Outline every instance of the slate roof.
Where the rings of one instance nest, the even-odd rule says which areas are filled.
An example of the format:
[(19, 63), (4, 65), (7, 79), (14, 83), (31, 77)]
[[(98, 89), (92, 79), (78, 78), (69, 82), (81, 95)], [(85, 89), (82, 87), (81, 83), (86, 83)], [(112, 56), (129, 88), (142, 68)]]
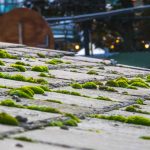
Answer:
[[(0, 113), (4, 112), (12, 116), (17, 118), (19, 122), (18, 126), (13, 126), (0, 123), (0, 139), (0, 146), (2, 150), (16, 150), (20, 149), (29, 150), (65, 150), (69, 149), (86, 150), (106, 150), (110, 149), (115, 150), (136, 150), (141, 149), (146, 150), (150, 150), (150, 141), (140, 138), (143, 136), (150, 137), (150, 120), (148, 125), (136, 125), (133, 123), (128, 123), (104, 119), (89, 117), (90, 114), (102, 114), (108, 116), (114, 115), (129, 116), (141, 116), (150, 119), (150, 103), (149, 99), (150, 95), (149, 85), (146, 81), (150, 72), (148, 69), (127, 66), (118, 64), (114, 64), (109, 60), (96, 59), (87, 57), (75, 56), (74, 53), (36, 48), (28, 47), (24, 45), (20, 45), (7, 43), (0, 43), (0, 49), (5, 49), (10, 54), (17, 57), (15, 58), (0, 58), (6, 64), (0, 67), (0, 73), (5, 74), (9, 74), (8, 78), (0, 76)], [(110, 87), (115, 89), (115, 92), (105, 90), (98, 87), (104, 87), (107, 81), (118, 79), (121, 77), (125, 77), (130, 80), (139, 78), (148, 84), (147, 88), (135, 86), (137, 89), (118, 87)], [(40, 86), (48, 87), (50, 91), (46, 91), (42, 94), (34, 94), (33, 98), (23, 98), (16, 94), (11, 94), (11, 91), (18, 89), (25, 86), (31, 87)], [(60, 127), (55, 126), (55, 127), (50, 126), (50, 123), (57, 121), (64, 122), (69, 119), (68, 113), (73, 114), (80, 118), (81, 122), (76, 126), (70, 126), (66, 124)], [(97, 89), (82, 88), (78, 89), (72, 88), (71, 84), (76, 83), (82, 85), (88, 82), (93, 82), (97, 84)], [(48, 76), (46, 77), (40, 77), (41, 72), (32, 71), (33, 66), (47, 66), (50, 70), (44, 73)], [(18, 60), (26, 64), (27, 64), (25, 72), (21, 72), (13, 66)], [(30, 106), (35, 106), (53, 108), (56, 112), (51, 111), (49, 112), (30, 109)], [(17, 74), (22, 75), (27, 79), (35, 79), (34, 82), (20, 80), (9, 78)], [(1, 103), (3, 101), (8, 99), (14, 101), (14, 103), (22, 107), (10, 107)], [(124, 110), (129, 106), (133, 106), (134, 104), (139, 112), (131, 112)], [(49, 61), (56, 59), (62, 61), (56, 65), (47, 63)], [(32, 141), (14, 139), (17, 137), (23, 137)], [(44, 79), (45, 83), (41, 82), (36, 79)], [(140, 105), (139, 99), (145, 104)], [(104, 84), (102, 85), (98, 85), (98, 81)], [(89, 71), (95, 72), (92, 74), (88, 74)], [(96, 98), (101, 97), (101, 100)]]

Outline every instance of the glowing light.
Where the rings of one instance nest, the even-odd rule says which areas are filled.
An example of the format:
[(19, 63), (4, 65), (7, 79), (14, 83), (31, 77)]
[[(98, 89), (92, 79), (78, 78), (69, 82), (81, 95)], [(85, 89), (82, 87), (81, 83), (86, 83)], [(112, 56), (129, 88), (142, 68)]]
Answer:
[(118, 44), (120, 41), (118, 38), (115, 42)]
[(75, 49), (78, 50), (80, 49), (80, 46), (79, 45), (75, 45)]
[(145, 44), (145, 47), (146, 49), (150, 48), (150, 45), (149, 44)]
[(113, 45), (111, 45), (110, 48), (113, 49), (116, 47)]

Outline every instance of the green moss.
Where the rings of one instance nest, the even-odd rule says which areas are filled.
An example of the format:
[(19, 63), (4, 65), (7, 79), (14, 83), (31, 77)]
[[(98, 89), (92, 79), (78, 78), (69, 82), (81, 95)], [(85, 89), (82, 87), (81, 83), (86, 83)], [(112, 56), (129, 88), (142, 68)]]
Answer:
[(60, 113), (61, 115), (61, 113), (58, 109), (44, 106), (31, 105), (33, 106), (27, 106), (28, 109), (40, 111), (44, 112), (55, 113)]
[(96, 81), (93, 81), (96, 85), (101, 86), (103, 85), (103, 83), (99, 81), (95, 80)]
[(99, 90), (109, 91), (114, 92), (119, 92), (117, 90), (111, 87), (105, 86), (99, 86)]
[(9, 125), (18, 126), (19, 124), (18, 120), (12, 116), (8, 114), (4, 113), (0, 113), (0, 124), (4, 124)]
[(40, 84), (49, 84), (47, 83), (49, 82), (44, 79), (40, 78), (35, 80), (37, 81), (36, 82)]
[(76, 116), (72, 114), (68, 113), (66, 113), (65, 116), (68, 117), (69, 117), (74, 120), (78, 123), (80, 123), (81, 122), (79, 118)]
[(77, 122), (73, 119), (70, 119), (65, 121), (64, 120), (63, 124), (69, 126), (78, 126)]
[(91, 70), (87, 72), (87, 74), (94, 75), (99, 75), (95, 70)]
[(49, 91), (50, 92), (51, 91), (48, 86), (42, 85), (38, 87), (42, 88), (44, 91)]
[(104, 119), (108, 120), (112, 120), (121, 122), (133, 124), (140, 125), (150, 126), (150, 119), (145, 117), (139, 116), (131, 116), (127, 117), (120, 115), (109, 116), (101, 115), (97, 115), (93, 114), (95, 115), (90, 115), (90, 117), (95, 118)]
[(49, 60), (47, 63), (49, 64), (56, 65), (64, 63), (65, 62), (59, 59), (51, 59), (53, 60)]
[(64, 90), (55, 90), (54, 92), (65, 94), (78, 96), (81, 96), (81, 94), (77, 92), (75, 92)]
[(49, 126), (56, 126), (60, 127), (64, 126), (64, 123), (61, 121), (51, 121), (49, 124)]
[(46, 58), (46, 56), (45, 55), (41, 53), (37, 53), (37, 55), (41, 58)]
[(64, 104), (62, 102), (58, 100), (53, 100), (49, 99), (44, 101), (51, 102), (60, 104)]
[(12, 55), (5, 50), (1, 49), (0, 50), (0, 58), (5, 58), (16, 59), (17, 57)]
[(149, 116), (150, 112), (140, 110), (139, 111), (135, 105), (133, 105), (131, 106), (126, 107), (126, 109), (125, 110), (130, 112), (134, 112), (144, 114), (148, 114)]
[(103, 100), (108, 101), (112, 101), (110, 98), (102, 96), (100, 96), (95, 99), (99, 100)]
[(27, 64), (23, 62), (19, 61), (18, 61), (14, 64), (25, 66), (30, 66), (30, 64)]
[(5, 64), (1, 59), (0, 62), (0, 66), (5, 66)]
[(13, 80), (22, 81), (26, 81), (26, 79), (23, 75), (19, 74), (16, 74), (9, 77), (11, 78), (9, 79)]
[(43, 77), (47, 77), (49, 76), (45, 73), (41, 72), (39, 75), (39, 76)]
[(82, 85), (78, 83), (74, 83), (70, 85), (73, 87), (71, 88), (78, 89), (82, 89)]
[(119, 87), (119, 84), (114, 80), (111, 80), (107, 81), (105, 85), (109, 86), (118, 87)]
[(29, 142), (35, 142), (33, 140), (27, 137), (21, 136), (19, 137), (18, 137), (13, 138), (20, 141)]
[(21, 90), (17, 89), (12, 89), (12, 91), (11, 89), (9, 93), (11, 96), (15, 95), (19, 97), (31, 99), (33, 99), (33, 97), (32, 97), (28, 94)]
[(11, 64), (11, 67), (18, 69), (20, 72), (25, 72), (26, 70), (26, 68), (24, 66), (15, 64)]
[(144, 105), (144, 100), (140, 99), (138, 99), (137, 98), (136, 103), (140, 105)]
[(25, 86), (21, 88), (26, 88), (31, 89), (34, 93), (35, 94), (44, 94), (45, 90), (44, 92), (44, 89), (39, 86)]
[(134, 82), (130, 85), (133, 86), (141, 87), (145, 88), (149, 88), (149, 85), (146, 84), (141, 82)]
[(14, 101), (10, 99), (7, 99), (2, 101), (1, 100), (0, 105), (5, 106), (11, 107), (24, 108), (24, 106), (18, 104), (17, 105), (15, 101), (14, 103)]
[(86, 89), (97, 89), (97, 85), (93, 82), (87, 82), (83, 84), (82, 87)]
[(33, 71), (42, 72), (48, 72), (49, 70), (47, 66), (34, 66), (30, 69)]
[(140, 138), (144, 140), (150, 140), (150, 136), (141, 136)]

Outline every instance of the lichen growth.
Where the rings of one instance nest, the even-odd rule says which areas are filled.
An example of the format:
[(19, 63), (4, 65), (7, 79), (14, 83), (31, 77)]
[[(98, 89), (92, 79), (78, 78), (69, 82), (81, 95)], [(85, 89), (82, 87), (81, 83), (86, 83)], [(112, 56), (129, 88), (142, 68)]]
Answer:
[(15, 137), (14, 139), (21, 141), (28, 142), (33, 142), (35, 141), (29, 138), (24, 136), (19, 136), (21, 137)]
[(52, 65), (56, 65), (64, 63), (65, 62), (59, 59), (53, 59), (48, 61), (47, 62), (47, 63)]
[(77, 92), (64, 90), (56, 90), (52, 91), (55, 92), (65, 94), (77, 96), (81, 96), (81, 94)]
[(110, 98), (102, 96), (99, 96), (95, 99), (99, 100), (112, 101)]
[(112, 87), (106, 86), (99, 86), (99, 90), (101, 90), (113, 92), (119, 92), (117, 90)]
[(30, 66), (30, 64), (27, 64), (21, 61), (17, 61), (16, 63), (15, 61), (15, 64), (25, 66)]
[(10, 125), (14, 126), (18, 126), (19, 124), (18, 120), (12, 116), (8, 114), (3, 112), (4, 113), (0, 113), (0, 124)]
[(17, 57), (18, 56), (14, 56), (7, 52), (6, 50), (0, 49), (0, 58), (5, 58), (16, 59)]

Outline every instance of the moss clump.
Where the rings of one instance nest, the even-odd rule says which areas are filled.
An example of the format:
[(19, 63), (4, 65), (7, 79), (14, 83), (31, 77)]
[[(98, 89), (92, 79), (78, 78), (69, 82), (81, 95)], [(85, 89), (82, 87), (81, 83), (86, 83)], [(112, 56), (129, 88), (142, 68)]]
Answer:
[(63, 122), (61, 121), (51, 121), (49, 124), (49, 126), (54, 126), (52, 127), (56, 126), (60, 127), (64, 126)]
[(144, 105), (144, 100), (140, 99), (138, 99), (137, 98), (136, 103), (140, 105)]
[(78, 96), (81, 96), (81, 94), (77, 92), (75, 92), (64, 90), (55, 90), (54, 92), (65, 94)]
[(37, 55), (41, 58), (46, 58), (46, 56), (45, 55), (41, 53), (37, 53)]
[(73, 83), (72, 85), (71, 83), (71, 87), (75, 89), (82, 89), (82, 85), (78, 83)]
[(25, 66), (30, 66), (30, 64), (27, 64), (23, 62), (19, 61), (18, 61), (16, 62), (15, 63), (15, 64)]
[(103, 83), (99, 81), (95, 80), (97, 81), (93, 81), (96, 85), (101, 86), (103, 86)]
[(36, 79), (36, 83), (43, 84), (48, 84), (48, 83), (45, 79), (39, 78), (40, 79)]
[(141, 87), (145, 88), (149, 88), (149, 85), (146, 84), (141, 82), (134, 82), (130, 85), (133, 86)]
[(1, 59), (0, 62), (0, 66), (5, 66), (5, 64)]
[(22, 89), (26, 88), (31, 90), (31, 92), (32, 90), (34, 94), (44, 94), (45, 91), (43, 90), (44, 89), (39, 86), (24, 86), (20, 89)]
[(81, 122), (79, 118), (76, 116), (72, 114), (68, 113), (66, 113), (65, 116), (68, 117), (69, 117), (74, 120), (78, 123), (80, 123)]
[(47, 77), (49, 76), (45, 73), (41, 72), (39, 75), (39, 76), (43, 77)]
[(15, 64), (13, 64), (10, 66), (19, 70), (17, 71), (24, 72), (26, 71), (26, 68), (24, 66)]
[(3, 124), (9, 125), (18, 126), (19, 124), (18, 120), (12, 116), (8, 114), (4, 113), (0, 113), (0, 123)]
[(141, 136), (140, 138), (144, 140), (150, 140), (150, 136)]
[(65, 62), (59, 59), (51, 59), (53, 60), (49, 60), (47, 63), (49, 64), (56, 65), (64, 63)]
[(130, 112), (134, 112), (144, 114), (148, 114), (149, 116), (150, 112), (140, 110), (139, 111), (135, 105), (133, 105), (131, 106), (126, 107), (126, 109), (125, 110)]
[(110, 80), (106, 82), (107, 87), (108, 86), (119, 87), (118, 83), (114, 80)]
[(0, 50), (0, 58), (5, 58), (16, 59), (17, 57), (12, 55), (5, 50), (1, 49)]
[(82, 87), (86, 89), (97, 89), (97, 85), (93, 82), (87, 82), (83, 84)]
[(95, 118), (104, 119), (108, 120), (112, 120), (121, 122), (133, 124), (140, 125), (150, 126), (150, 119), (145, 117), (139, 116), (132, 116), (126, 117), (121, 115), (109, 116), (101, 115), (97, 115), (93, 114), (95, 115), (90, 115), (90, 117)]
[(109, 91), (114, 92), (119, 92), (117, 90), (111, 87), (105, 86), (99, 86), (99, 90)]
[(103, 100), (108, 101), (112, 101), (110, 98), (102, 96), (100, 96), (95, 99), (99, 100)]
[(10, 99), (7, 99), (2, 101), (1, 100), (0, 105), (5, 106), (11, 107), (24, 108), (24, 106), (16, 104), (16, 102), (14, 102), (14, 101)]
[(31, 105), (33, 106), (27, 106), (28, 109), (40, 111), (44, 112), (55, 113), (60, 113), (61, 115), (61, 113), (58, 109), (44, 106)]
[(8, 93), (12, 96), (15, 95), (19, 97), (24, 98), (33, 99), (33, 97), (32, 97), (28, 94), (21, 90), (17, 89), (13, 89)]
[(54, 100), (48, 99), (49, 100), (45, 100), (45, 101), (54, 103), (63, 104), (62, 102), (58, 100)]
[(33, 140), (27, 137), (21, 136), (19, 137), (18, 137), (13, 138), (20, 141), (29, 142), (35, 142)]
[(48, 86), (42, 85), (38, 87), (42, 88), (44, 91), (49, 91), (50, 92), (51, 91)]
[(99, 75), (95, 70), (91, 70), (87, 72), (87, 74), (94, 75)]
[(47, 66), (34, 66), (30, 69), (33, 71), (42, 72), (48, 72), (49, 70)]
[(26, 81), (26, 79), (23, 75), (19, 74), (15, 74), (17, 75), (13, 75), (9, 78), (12, 80), (22, 81)]
[(63, 122), (65, 124), (63, 125), (72, 126), (78, 126), (77, 122), (73, 119), (68, 119), (70, 120), (67, 120)]

